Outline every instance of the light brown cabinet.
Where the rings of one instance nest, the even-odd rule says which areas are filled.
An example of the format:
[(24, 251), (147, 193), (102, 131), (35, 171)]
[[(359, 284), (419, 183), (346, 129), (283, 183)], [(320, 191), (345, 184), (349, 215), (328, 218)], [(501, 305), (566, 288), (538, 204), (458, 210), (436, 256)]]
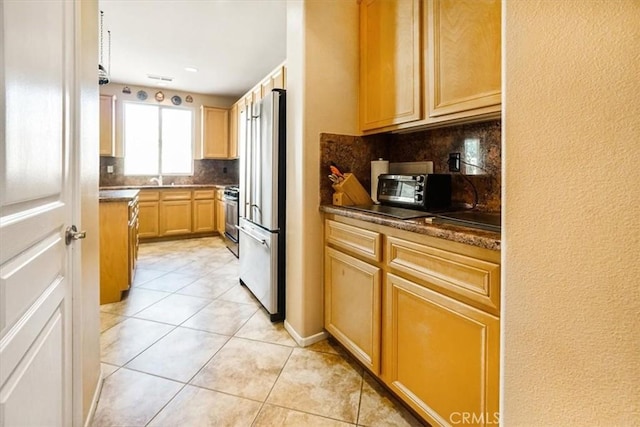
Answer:
[(139, 238), (150, 238), (159, 236), (159, 204), (160, 192), (158, 191), (144, 190), (140, 192), (139, 199)]
[(193, 190), (193, 233), (211, 232), (216, 231), (215, 210), (215, 201), (214, 190)]
[(239, 104), (235, 103), (229, 111), (229, 127), (228, 158), (238, 158), (239, 154), (238, 151), (239, 147), (238, 145), (239, 113)]
[(217, 231), (215, 190), (211, 188), (192, 190), (164, 188), (157, 190), (141, 190), (139, 208), (139, 223), (140, 230), (139, 237), (144, 240), (176, 236), (187, 236), (196, 234), (201, 235), (213, 234)]
[(366, 0), (360, 3), (361, 24), (360, 56), (360, 127), (364, 133), (369, 133), (414, 128), (425, 128), (499, 118), (501, 109), (501, 0), (426, 0), (422, 1), (380, 0)]
[(218, 189), (216, 193), (216, 230), (220, 235), (224, 235), (225, 230), (226, 214), (226, 204), (224, 198), (224, 189)]
[(327, 215), (325, 222), (325, 328), (373, 373), (381, 379), (402, 399), (432, 425), (451, 425), (454, 413), (467, 412), (484, 417), (480, 424), (496, 424), (499, 395), (499, 346), (500, 252), (485, 249), (334, 215)]
[(202, 154), (203, 158), (229, 158), (229, 109), (201, 106), (201, 134)]
[(192, 232), (192, 195), (191, 191), (185, 190), (165, 190), (161, 192), (159, 217), (160, 219), (160, 236), (166, 236), (188, 234)]
[(360, 84), (360, 121), (362, 130), (369, 130), (397, 124), (410, 122), (422, 118), (421, 103), (421, 83), (420, 78), (421, 66), (420, 35), (421, 9), (419, 0), (400, 1), (378, 0), (364, 0), (360, 5), (360, 59), (361, 63)]
[(116, 97), (113, 95), (100, 95), (100, 146), (99, 154), (102, 156), (115, 156), (115, 105)]
[(101, 201), (99, 205), (100, 249), (100, 304), (116, 302), (121, 300), (121, 293), (129, 288), (133, 282), (138, 249), (138, 196), (129, 200), (119, 201)]
[(380, 374), (380, 353), (381, 277), (381, 269), (337, 250), (327, 247), (325, 251), (325, 329), (350, 350), (352, 354), (374, 373)]

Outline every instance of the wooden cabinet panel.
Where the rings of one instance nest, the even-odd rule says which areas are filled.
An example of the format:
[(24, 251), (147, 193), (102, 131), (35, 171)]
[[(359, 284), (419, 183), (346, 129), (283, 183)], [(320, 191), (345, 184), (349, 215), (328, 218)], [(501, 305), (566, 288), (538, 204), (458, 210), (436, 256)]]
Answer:
[(99, 154), (102, 156), (115, 156), (115, 103), (116, 97), (112, 95), (100, 95), (100, 150)]
[(263, 94), (261, 85), (259, 83), (252, 91), (252, 99), (253, 103), (255, 103), (259, 102), (262, 98), (264, 94)]
[(433, 117), (494, 106), (495, 111), (500, 111), (501, 95), (501, 0), (429, 0), (427, 15), (427, 53), (430, 72), (428, 76), (429, 88), (429, 116)]
[(215, 201), (212, 197), (211, 199), (197, 200), (193, 200), (193, 232), (196, 233), (216, 231), (215, 212)]
[(382, 257), (382, 252), (381, 237), (380, 233), (366, 230), (356, 227), (330, 220), (325, 220), (325, 238), (327, 242), (337, 247), (351, 251), (367, 259), (374, 261), (380, 261)]
[(224, 235), (225, 230), (226, 212), (226, 202), (222, 199), (216, 199), (216, 229), (220, 235)]
[(380, 373), (381, 279), (381, 269), (331, 248), (327, 247), (325, 251), (325, 328), (375, 374)]
[(498, 318), (392, 274), (387, 274), (385, 289), (385, 333), (384, 338), (385, 380), (391, 388), (432, 425), (450, 425), (454, 413), (469, 413), (484, 417), (480, 425), (491, 425), (497, 422), (495, 415), (498, 411), (499, 383), (499, 322)]
[(160, 203), (160, 236), (165, 236), (186, 234), (190, 234), (192, 231), (192, 204), (191, 200), (162, 200)]
[(272, 83), (272, 89), (286, 89), (286, 68), (284, 65), (280, 67), (272, 74), (270, 79)]
[(139, 238), (150, 238), (159, 236), (159, 201), (143, 202), (139, 202)]
[(207, 199), (214, 199), (215, 197), (215, 190), (211, 189), (212, 190), (194, 190), (193, 192), (193, 196), (194, 200)]
[(229, 147), (228, 158), (238, 158), (238, 133), (239, 107), (237, 103), (230, 109), (229, 116)]
[(165, 201), (166, 200), (191, 200), (192, 194), (191, 190), (163, 190), (161, 193), (161, 200)]
[(360, 6), (360, 122), (363, 131), (422, 119), (421, 101), (422, 97), (421, 74), (420, 24), (421, 23), (420, 0), (399, 1), (377, 0), (364, 0)]
[[(432, 287), (439, 291), (494, 314), (499, 315), (500, 291), (500, 265), (496, 262), (491, 262), (465, 255), (388, 236), (386, 249), (388, 266), (397, 271), (413, 277)], [(479, 249), (475, 252), (483, 252)]]
[(139, 199), (141, 202), (152, 201), (159, 201), (160, 199), (160, 191), (148, 190), (141, 190), (139, 194)]
[(202, 148), (203, 158), (229, 158), (229, 114), (228, 110), (219, 108), (208, 107), (202, 106), (201, 111), (202, 115), (201, 119), (202, 133)]
[(101, 202), (99, 206), (100, 246), (100, 304), (110, 303), (120, 301), (122, 291), (129, 289), (133, 281), (137, 257), (138, 241), (138, 199), (135, 198), (129, 202), (123, 201), (115, 201)]

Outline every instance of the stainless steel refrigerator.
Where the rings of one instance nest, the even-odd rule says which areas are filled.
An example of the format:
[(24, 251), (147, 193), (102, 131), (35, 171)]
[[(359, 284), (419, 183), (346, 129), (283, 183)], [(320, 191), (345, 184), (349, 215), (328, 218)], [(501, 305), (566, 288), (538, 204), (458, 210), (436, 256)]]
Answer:
[(279, 89), (275, 89), (265, 95), (263, 99), (241, 114), (240, 123), (240, 145), (239, 244), (242, 249), (239, 256), (240, 270), (240, 282), (250, 290), (269, 313), (272, 321), (283, 320), (285, 315), (285, 242), (286, 136), (286, 91)]

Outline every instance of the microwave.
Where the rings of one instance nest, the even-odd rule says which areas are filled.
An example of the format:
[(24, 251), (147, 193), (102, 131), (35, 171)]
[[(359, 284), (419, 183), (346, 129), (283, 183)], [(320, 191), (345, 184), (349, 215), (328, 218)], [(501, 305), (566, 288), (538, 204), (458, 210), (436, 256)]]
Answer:
[(378, 179), (377, 198), (380, 204), (419, 210), (432, 211), (448, 209), (451, 205), (451, 175), (447, 174), (423, 174), (411, 175), (389, 174), (381, 174)]

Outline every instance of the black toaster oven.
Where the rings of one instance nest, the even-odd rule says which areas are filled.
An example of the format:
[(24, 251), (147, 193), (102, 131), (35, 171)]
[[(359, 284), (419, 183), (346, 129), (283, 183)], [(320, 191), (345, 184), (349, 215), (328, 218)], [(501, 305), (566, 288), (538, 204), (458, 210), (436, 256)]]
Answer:
[(448, 209), (451, 205), (451, 175), (447, 174), (421, 174), (415, 175), (383, 174), (378, 178), (377, 199), (383, 205), (387, 205), (412, 209), (416, 209), (428, 211), (436, 211)]

